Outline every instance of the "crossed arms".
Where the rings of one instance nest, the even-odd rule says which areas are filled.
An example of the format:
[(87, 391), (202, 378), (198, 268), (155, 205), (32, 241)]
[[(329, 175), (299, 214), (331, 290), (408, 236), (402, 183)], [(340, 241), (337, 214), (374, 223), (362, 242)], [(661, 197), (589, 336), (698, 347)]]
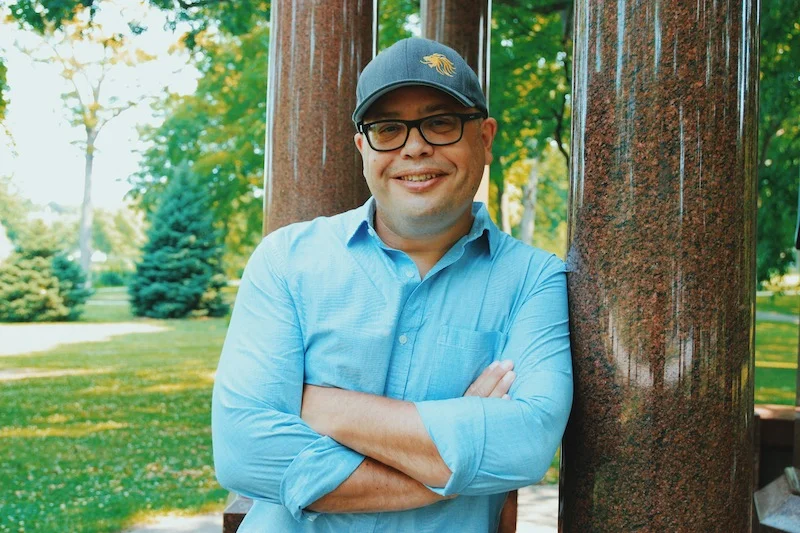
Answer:
[[(305, 385), (301, 417), (313, 429), (366, 456), (365, 460), (347, 480), (334, 490), (309, 506), (310, 510), (321, 512), (367, 512), (411, 509), (431, 504), (447, 498), (424, 486), (444, 487), (452, 474), (427, 432), (413, 403), (345, 390)], [(468, 390), (465, 396), (473, 396), (509, 399), (507, 392), (515, 377), (510, 360), (502, 364), (492, 363)]]
[(458, 494), (479, 495), (507, 492), (534, 482), (543, 475), (561, 438), (570, 407), (572, 390), (563, 266), (558, 262), (544, 265), (537, 274), (538, 282), (520, 305), (508, 331), (503, 357), (513, 360), (517, 375), (508, 400), (473, 390), (470, 397), (412, 403), (338, 389), (304, 386), (304, 343), (296, 308), (286, 283), (284, 260), (269, 238), (256, 251), (243, 276), (216, 379), (212, 411), (212, 431), (217, 477), (222, 485), (245, 496), (284, 505), (298, 521), (312, 512), (369, 512), (417, 508)]

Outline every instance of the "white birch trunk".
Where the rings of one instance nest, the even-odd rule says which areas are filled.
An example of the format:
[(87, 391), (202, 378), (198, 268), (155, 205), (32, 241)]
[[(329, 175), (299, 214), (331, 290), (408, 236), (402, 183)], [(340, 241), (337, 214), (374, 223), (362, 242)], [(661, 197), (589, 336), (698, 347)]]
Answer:
[(539, 175), (538, 168), (538, 162), (534, 160), (531, 165), (531, 169), (528, 176), (528, 180), (522, 191), (523, 215), (520, 225), (520, 239), (525, 243), (529, 245), (533, 245), (533, 238), (535, 229), (536, 205), (538, 182)]

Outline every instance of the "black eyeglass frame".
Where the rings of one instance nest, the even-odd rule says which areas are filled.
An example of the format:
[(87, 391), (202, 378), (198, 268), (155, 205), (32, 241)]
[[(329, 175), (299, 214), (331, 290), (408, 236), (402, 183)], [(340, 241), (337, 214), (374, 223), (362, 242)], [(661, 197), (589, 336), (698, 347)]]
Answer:
[[(404, 147), (413, 128), (417, 129), (425, 142), (433, 146), (448, 146), (459, 142), (463, 137), (464, 126), (466, 122), (473, 120), (487, 118), (485, 113), (480, 111), (471, 113), (442, 113), (421, 118), (414, 120), (388, 119), (366, 123), (362, 122), (357, 123), (357, 131), (365, 136), (370, 147), (377, 152), (390, 152)], [(461, 127), (460, 133), (457, 139), (451, 142), (441, 143), (432, 142), (426, 138), (421, 128), (421, 124), (428, 120), (445, 116), (454, 116), (459, 118)], [(383, 123), (399, 123), (406, 126), (406, 134), (405, 138), (401, 144), (395, 148), (389, 149), (378, 149), (373, 146), (368, 133), (369, 127)]]

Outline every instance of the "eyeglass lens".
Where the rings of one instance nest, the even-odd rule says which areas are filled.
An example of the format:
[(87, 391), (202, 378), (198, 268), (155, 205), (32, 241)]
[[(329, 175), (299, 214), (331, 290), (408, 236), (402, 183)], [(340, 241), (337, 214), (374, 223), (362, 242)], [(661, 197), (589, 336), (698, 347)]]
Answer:
[[(461, 117), (457, 115), (436, 115), (420, 121), (418, 127), (424, 139), (429, 143), (435, 145), (443, 145), (455, 143), (459, 140), (462, 134), (463, 122)], [(381, 121), (370, 125), (366, 132), (374, 149), (383, 150), (391, 150), (396, 149), (404, 145), (408, 137), (409, 129), (408, 123), (397, 121)]]

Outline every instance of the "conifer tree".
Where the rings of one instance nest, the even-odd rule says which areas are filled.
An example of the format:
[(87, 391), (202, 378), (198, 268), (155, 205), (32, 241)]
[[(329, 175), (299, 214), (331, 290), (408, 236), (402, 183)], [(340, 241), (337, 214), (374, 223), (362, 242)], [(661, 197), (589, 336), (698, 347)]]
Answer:
[(0, 321), (13, 322), (53, 321), (76, 320), (83, 311), (83, 305), (92, 293), (86, 287), (86, 280), (82, 270), (78, 264), (70, 260), (63, 254), (43, 223), (38, 222), (33, 224), (28, 232), (19, 242), (26, 243), (20, 247), (0, 265)]
[(222, 248), (219, 232), (215, 229), (213, 217), (207, 198), (185, 162), (175, 172), (163, 194), (159, 206), (154, 214), (141, 260), (138, 264), (129, 290), (134, 315), (158, 318), (182, 318), (191, 313), (212, 316), (224, 316), (228, 311), (228, 306), (223, 300), (221, 290), (226, 282), (221, 264)]

